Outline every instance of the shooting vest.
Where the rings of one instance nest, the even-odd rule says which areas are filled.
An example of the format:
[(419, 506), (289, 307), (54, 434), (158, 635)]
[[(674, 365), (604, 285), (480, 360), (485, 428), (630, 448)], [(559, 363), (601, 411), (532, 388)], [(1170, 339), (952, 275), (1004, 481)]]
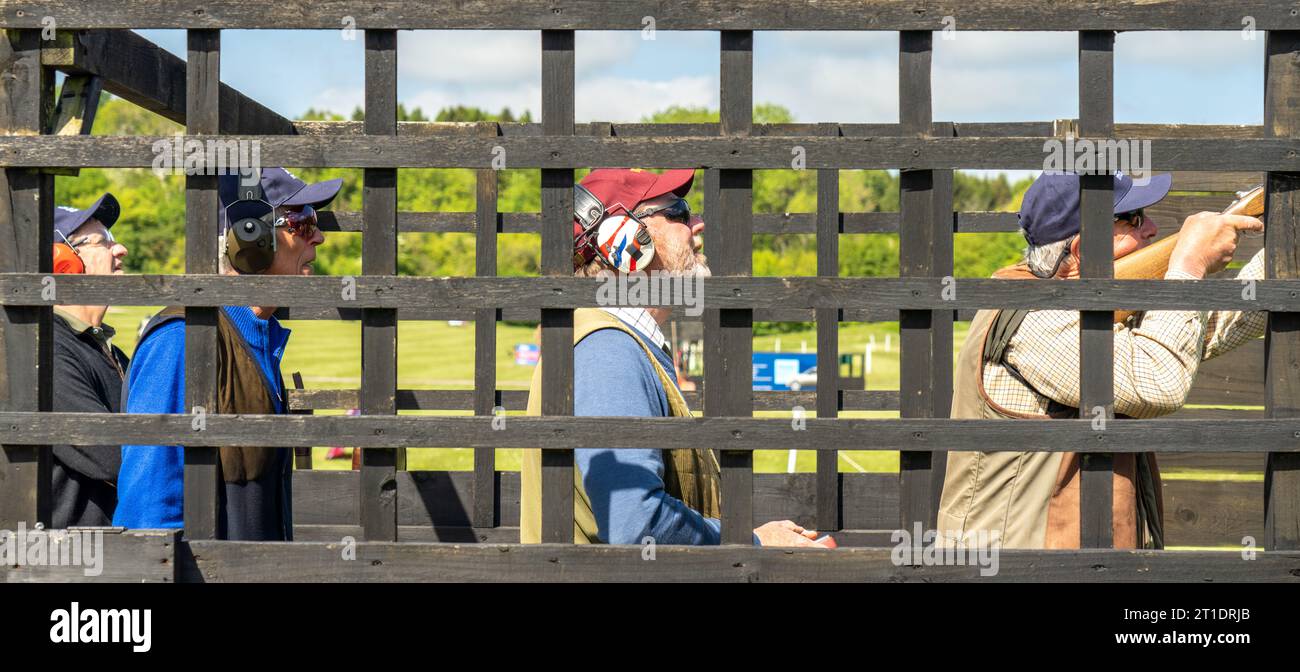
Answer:
[[(1080, 543), (1079, 454), (1054, 452), (954, 452), (950, 452), (937, 522), (939, 534), (951, 543), (968, 533), (998, 529), (1004, 548), (1078, 548)], [(981, 310), (976, 314), (957, 360), (951, 417), (967, 419), (1051, 419), (1080, 418), (1078, 409), (1050, 401), (1045, 414), (1018, 413), (995, 403), (983, 386), (984, 365), (998, 363), (1028, 388), (1033, 389), (1002, 357), (1028, 311)], [(1116, 548), (1136, 548), (1140, 529), (1145, 527), (1155, 548), (1163, 547), (1163, 524), (1159, 474), (1152, 454), (1114, 454), (1113, 497), (1113, 541)], [(1037, 279), (1024, 265), (997, 270), (993, 277), (1005, 279)]]
[[(706, 449), (663, 450), (664, 473), (663, 477), (665, 492), (706, 517), (720, 518), (720, 467), (712, 450)], [(617, 329), (634, 338), (654, 367), (668, 400), (672, 417), (690, 417), (691, 413), (679, 389), (640, 336), (615, 316), (601, 309), (579, 309), (574, 311), (574, 347), (591, 333), (603, 329)], [(522, 543), (541, 543), (541, 449), (524, 449), (522, 453), (520, 519), (520, 539)], [(574, 466), (574, 517), (573, 540), (576, 544), (599, 543), (598, 528), (589, 497), (585, 491), (580, 470)], [(527, 410), (529, 416), (541, 416), (542, 364), (540, 360), (531, 382)]]
[[(218, 310), (218, 344), (217, 371), (218, 385), (216, 414), (277, 414), (274, 392), (267, 385), (258, 363), (249, 351), (243, 338), (223, 310)], [(224, 482), (237, 484), (257, 480), (276, 463), (277, 452), (287, 449), (266, 447), (227, 447), (219, 447), (219, 468)], [(184, 318), (184, 307), (175, 306), (165, 308), (151, 319), (140, 335), (139, 343), (156, 328), (171, 321)], [(126, 386), (124, 382), (121, 408), (126, 408)], [(285, 389), (281, 379), (280, 388)]]

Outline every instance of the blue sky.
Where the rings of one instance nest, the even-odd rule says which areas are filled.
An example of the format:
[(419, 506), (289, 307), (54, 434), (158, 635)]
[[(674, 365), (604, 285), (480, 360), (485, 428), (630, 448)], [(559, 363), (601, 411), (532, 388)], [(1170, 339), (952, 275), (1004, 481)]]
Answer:
[[(1262, 122), (1264, 33), (1249, 41), (1241, 31), (1189, 33), (1123, 33), (1116, 40), (1116, 120), (1121, 122), (1258, 124)], [(939, 120), (968, 121), (1046, 120), (1077, 117), (1076, 38), (1074, 33), (985, 33), (956, 31), (948, 41), (936, 32), (933, 68), (934, 117)], [(799, 121), (888, 122), (897, 120), (897, 32), (764, 32), (755, 34), (754, 100), (785, 105)], [(674, 104), (718, 106), (718, 32), (658, 32), (650, 42), (638, 31), (579, 32), (576, 39), (577, 120), (630, 121)], [(535, 31), (402, 31), (399, 35), (399, 101), (432, 112), (445, 105), (459, 104), (537, 112), (540, 105), (540, 34)], [(286, 116), (295, 117), (311, 106), (346, 113), (364, 101), (364, 39), (359, 30), (352, 41), (333, 31), (223, 31), (222, 79)], [(148, 30), (140, 33), (184, 58), (184, 31)]]

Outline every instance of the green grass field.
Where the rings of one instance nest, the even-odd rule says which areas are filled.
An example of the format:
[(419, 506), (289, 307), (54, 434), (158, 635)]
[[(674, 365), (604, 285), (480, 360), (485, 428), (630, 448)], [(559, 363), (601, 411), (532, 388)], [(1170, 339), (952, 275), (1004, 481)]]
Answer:
[[(398, 385), (405, 389), (473, 389), (474, 323), (454, 327), (445, 322), (399, 322)], [(360, 322), (324, 321), (286, 321), (293, 333), (281, 368), (288, 382), (293, 372), (301, 372), (307, 389), (354, 389), (360, 386)], [(840, 330), (840, 353), (861, 354), (873, 335), (875, 340), (872, 371), (865, 381), (865, 389), (899, 389), (898, 323), (845, 323)], [(516, 344), (534, 341), (535, 328), (502, 324), (498, 326), (497, 378), (500, 389), (527, 389), (534, 367), (515, 365), (512, 352)], [(408, 450), (408, 468), (414, 470), (471, 470), (473, 457), (471, 449), (417, 449)], [(134, 350), (136, 333), (143, 320), (157, 311), (158, 307), (112, 307), (106, 319), (119, 332), (114, 342), (130, 355)], [(896, 451), (840, 451), (840, 471), (893, 472), (899, 468)], [(813, 330), (754, 338), (754, 351), (772, 351), (780, 339), (782, 351), (799, 351), (805, 341), (809, 352), (815, 352), (816, 334)], [(786, 472), (788, 465), (789, 451), (757, 451), (754, 466), (760, 472)], [(349, 468), (348, 460), (324, 460), (328, 447), (317, 447), (312, 461), (316, 468)], [(501, 449), (496, 456), (499, 470), (518, 470), (518, 451)], [(814, 451), (797, 452), (796, 471), (814, 471), (816, 456)], [(880, 418), (898, 417), (895, 411), (845, 411), (841, 417)], [(444, 415), (468, 415), (469, 411), (414, 411), (402, 413)], [(965, 338), (965, 322), (955, 327), (954, 348)], [(757, 412), (758, 417), (791, 417), (791, 412)], [(891, 345), (889, 353), (883, 350), (887, 336)]]

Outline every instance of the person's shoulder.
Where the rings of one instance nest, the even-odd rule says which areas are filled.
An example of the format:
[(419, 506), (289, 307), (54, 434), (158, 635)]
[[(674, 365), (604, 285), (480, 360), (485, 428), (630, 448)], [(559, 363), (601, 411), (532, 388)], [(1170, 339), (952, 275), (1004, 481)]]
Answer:
[(149, 330), (137, 344), (135, 352), (135, 359), (143, 359), (150, 353), (160, 349), (168, 349), (183, 348), (185, 336), (185, 322), (182, 316), (181, 318), (171, 318)]
[(575, 352), (586, 352), (607, 357), (625, 357), (635, 354), (644, 359), (644, 351), (637, 339), (632, 335), (617, 328), (604, 328), (593, 332), (583, 338), (575, 348)]

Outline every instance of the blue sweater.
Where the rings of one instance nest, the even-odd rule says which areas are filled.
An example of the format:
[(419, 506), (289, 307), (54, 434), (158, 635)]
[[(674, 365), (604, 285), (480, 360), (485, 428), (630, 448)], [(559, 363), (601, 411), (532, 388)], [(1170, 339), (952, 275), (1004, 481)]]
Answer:
[[(180, 528), (183, 524), (183, 450), (182, 446), (123, 445), (121, 469), (118, 480), (118, 504), (113, 520), (113, 525), (131, 528)], [(127, 413), (172, 414), (189, 413), (185, 406), (185, 324), (183, 320), (173, 320), (156, 328), (137, 346), (128, 377)], [(273, 317), (267, 320), (259, 319), (249, 307), (224, 307), (223, 311), (235, 326), (257, 360), (270, 389), (276, 392), (276, 412), (283, 412), (283, 390), (277, 385), (280, 378), (276, 375), (290, 332)]]
[[(664, 464), (660, 449), (577, 449), (574, 460), (583, 477), (583, 485), (590, 500), (602, 541), (613, 544), (639, 544), (648, 535), (658, 544), (715, 545), (720, 543), (720, 520), (706, 517), (665, 492), (663, 480)], [(614, 329), (602, 329), (587, 336), (574, 349), (574, 415), (579, 416), (616, 416), (665, 417), (671, 414), (665, 391), (659, 378), (641, 346), (630, 335)], [(665, 352), (651, 345), (650, 349), (676, 385), (674, 364)]]

